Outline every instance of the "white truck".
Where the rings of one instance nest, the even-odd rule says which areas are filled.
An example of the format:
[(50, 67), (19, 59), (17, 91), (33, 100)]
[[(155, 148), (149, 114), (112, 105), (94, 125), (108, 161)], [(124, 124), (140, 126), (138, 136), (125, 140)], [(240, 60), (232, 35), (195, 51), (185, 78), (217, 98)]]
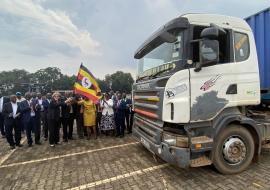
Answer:
[[(135, 112), (133, 130), (133, 134), (147, 149), (167, 162), (183, 168), (190, 167), (196, 167), (213, 164), (220, 173), (227, 174), (239, 173), (246, 169), (252, 161), (257, 161), (261, 152), (262, 146), (267, 146), (270, 139), (270, 120), (268, 116), (269, 104), (261, 104), (261, 96), (260, 77), (254, 36), (250, 27), (245, 20), (228, 16), (209, 14), (185, 14), (170, 21), (159, 29), (145, 41), (135, 53), (134, 57), (138, 60), (138, 70), (136, 82), (133, 86), (133, 108)], [(263, 93), (270, 93), (266, 89)]]

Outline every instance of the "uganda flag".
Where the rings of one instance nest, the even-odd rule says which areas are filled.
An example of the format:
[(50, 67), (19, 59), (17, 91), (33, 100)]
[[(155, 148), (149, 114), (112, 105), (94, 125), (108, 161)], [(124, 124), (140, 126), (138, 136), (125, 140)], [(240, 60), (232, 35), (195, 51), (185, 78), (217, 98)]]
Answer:
[(100, 95), (98, 95), (99, 91), (100, 93), (101, 91), (95, 78), (89, 70), (81, 64), (77, 77), (76, 81), (74, 85), (74, 94), (79, 94), (83, 96), (87, 97), (91, 100), (96, 103), (100, 98)]

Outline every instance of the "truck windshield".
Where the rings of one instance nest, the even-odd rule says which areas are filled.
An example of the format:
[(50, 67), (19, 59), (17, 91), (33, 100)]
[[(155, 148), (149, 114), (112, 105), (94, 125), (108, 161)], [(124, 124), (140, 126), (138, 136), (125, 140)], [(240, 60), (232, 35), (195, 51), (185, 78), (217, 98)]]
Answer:
[(177, 38), (177, 41), (173, 43), (164, 43), (154, 49), (149, 53), (147, 54), (142, 58), (138, 60), (138, 65), (137, 78), (153, 75), (162, 71), (163, 70), (168, 70), (168, 68), (173, 67), (175, 67), (171, 65), (177, 61), (182, 59), (183, 46), (182, 45), (183, 32), (179, 31), (174, 33)]

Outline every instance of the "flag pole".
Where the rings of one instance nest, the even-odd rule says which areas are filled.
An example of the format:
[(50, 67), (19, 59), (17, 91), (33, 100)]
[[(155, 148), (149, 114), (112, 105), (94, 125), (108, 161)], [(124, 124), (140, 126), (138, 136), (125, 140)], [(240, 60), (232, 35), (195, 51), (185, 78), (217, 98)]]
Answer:
[(73, 84), (73, 93), (75, 96), (75, 84), (78, 80), (79, 73), (82, 66), (83, 66), (83, 62), (81, 62), (77, 75), (76, 79)]

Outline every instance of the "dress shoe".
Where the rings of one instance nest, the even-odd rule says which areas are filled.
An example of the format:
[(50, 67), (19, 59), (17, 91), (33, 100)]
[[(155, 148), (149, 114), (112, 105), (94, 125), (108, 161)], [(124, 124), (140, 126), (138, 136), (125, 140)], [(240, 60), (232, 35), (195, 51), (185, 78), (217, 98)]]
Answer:
[(11, 150), (15, 149), (15, 145), (11, 146), (10, 145)]
[(37, 145), (41, 145), (41, 142), (36, 142), (38, 143), (34, 143)]
[(32, 147), (32, 144), (28, 144), (28, 147)]
[(19, 147), (23, 147), (23, 145), (21, 144), (19, 144), (15, 146)]

